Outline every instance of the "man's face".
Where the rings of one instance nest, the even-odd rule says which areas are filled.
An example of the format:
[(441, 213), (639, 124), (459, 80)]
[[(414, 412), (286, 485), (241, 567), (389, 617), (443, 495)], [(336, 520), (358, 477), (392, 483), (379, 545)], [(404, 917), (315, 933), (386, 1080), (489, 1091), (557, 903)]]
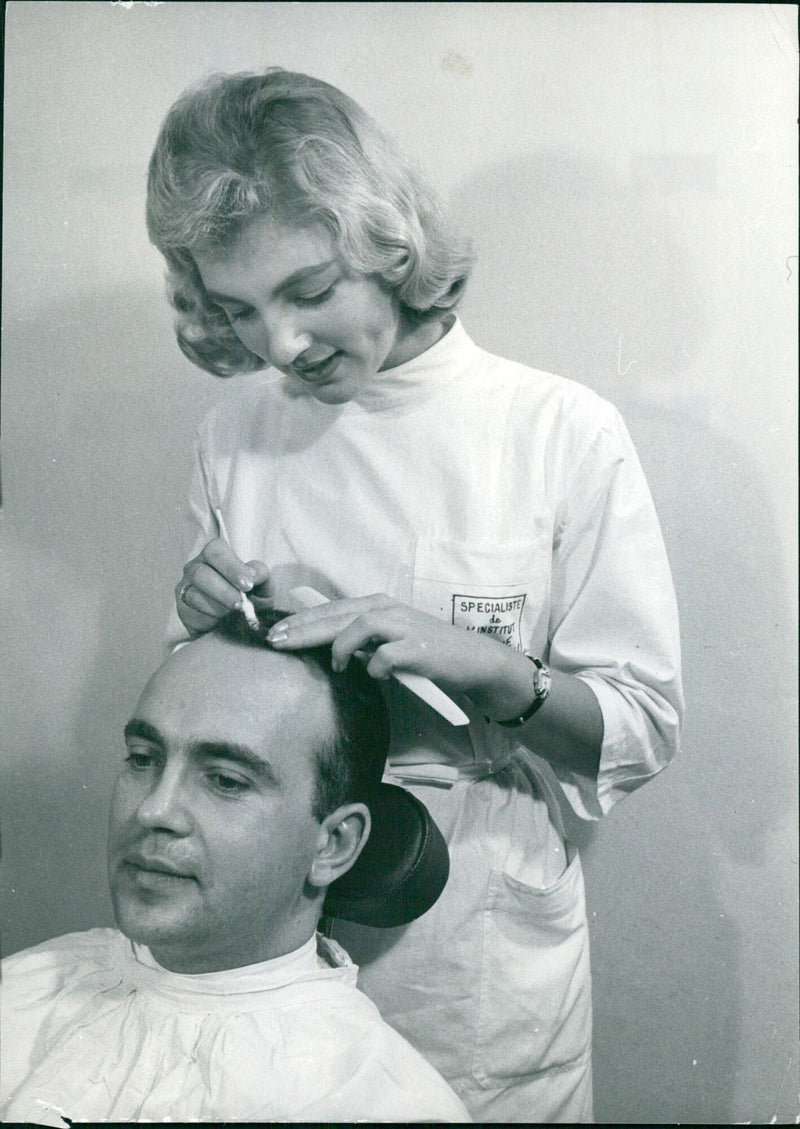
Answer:
[(117, 924), (127, 936), (150, 947), (159, 963), (174, 971), (193, 973), (238, 967), (278, 956), (303, 944), (310, 937), (309, 910), (313, 893), (307, 882), (319, 826), (312, 812), (315, 781), (315, 751), (334, 731), (334, 714), (328, 685), (320, 671), (286, 655), (244, 647), (207, 635), (175, 652), (148, 682), (126, 731), (127, 757), (113, 791), (109, 829), (109, 878)]

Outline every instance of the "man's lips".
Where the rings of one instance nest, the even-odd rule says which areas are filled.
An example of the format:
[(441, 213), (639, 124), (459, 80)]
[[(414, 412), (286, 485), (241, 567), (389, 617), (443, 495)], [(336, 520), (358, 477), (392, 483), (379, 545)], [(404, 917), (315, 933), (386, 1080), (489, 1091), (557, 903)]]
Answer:
[(134, 876), (140, 876), (144, 877), (150, 875), (184, 879), (191, 879), (195, 877), (192, 872), (168, 859), (157, 856), (152, 856), (138, 852), (127, 852), (123, 858), (123, 863)]

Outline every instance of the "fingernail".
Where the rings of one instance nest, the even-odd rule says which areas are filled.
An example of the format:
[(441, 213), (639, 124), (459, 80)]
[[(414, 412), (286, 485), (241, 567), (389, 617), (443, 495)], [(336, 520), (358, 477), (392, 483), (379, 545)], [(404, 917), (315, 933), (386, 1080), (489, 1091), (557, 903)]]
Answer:
[(286, 642), (288, 635), (288, 630), (284, 628), (276, 628), (278, 629), (273, 629), (268, 633), (267, 640), (272, 645), (279, 645)]
[(253, 578), (245, 575), (239, 576), (238, 584), (241, 589), (248, 591), (253, 587), (254, 582)]

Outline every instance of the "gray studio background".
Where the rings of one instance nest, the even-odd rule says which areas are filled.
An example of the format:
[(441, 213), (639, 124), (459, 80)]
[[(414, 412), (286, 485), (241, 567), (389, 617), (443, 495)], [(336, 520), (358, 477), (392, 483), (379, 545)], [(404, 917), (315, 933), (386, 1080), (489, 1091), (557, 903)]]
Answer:
[(480, 261), (462, 313), (468, 331), (489, 350), (584, 381), (619, 405), (636, 440), (662, 521), (682, 611), (688, 715), (681, 759), (599, 826), (574, 826), (585, 858), (595, 971), (597, 1120), (625, 1122), (794, 1121), (797, 1116), (797, 793), (794, 723), (796, 255), (796, 10), (792, 5), (81, 3), (9, 3), (5, 62), (3, 579), (4, 951), (8, 953), (61, 932), (110, 923), (103, 862), (106, 798), (122, 754), (121, 729), (160, 653), (160, 639), (181, 562), (182, 510), (194, 426), (232, 387), (192, 369), (173, 341), (159, 258), (148, 245), (143, 222), (145, 168), (160, 121), (179, 91), (204, 73), (277, 63), (329, 79), (363, 103), (416, 157), (475, 238)]

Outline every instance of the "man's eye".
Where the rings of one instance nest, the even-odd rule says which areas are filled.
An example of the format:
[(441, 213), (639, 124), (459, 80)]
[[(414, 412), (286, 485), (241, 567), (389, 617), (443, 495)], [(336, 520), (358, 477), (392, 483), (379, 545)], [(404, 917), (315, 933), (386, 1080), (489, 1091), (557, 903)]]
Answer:
[(143, 750), (129, 749), (124, 761), (128, 767), (135, 771), (142, 771), (151, 767), (154, 761), (153, 755), (149, 752)]
[(210, 771), (206, 776), (216, 790), (222, 794), (234, 796), (243, 794), (249, 790), (251, 786), (249, 781), (220, 772)]

